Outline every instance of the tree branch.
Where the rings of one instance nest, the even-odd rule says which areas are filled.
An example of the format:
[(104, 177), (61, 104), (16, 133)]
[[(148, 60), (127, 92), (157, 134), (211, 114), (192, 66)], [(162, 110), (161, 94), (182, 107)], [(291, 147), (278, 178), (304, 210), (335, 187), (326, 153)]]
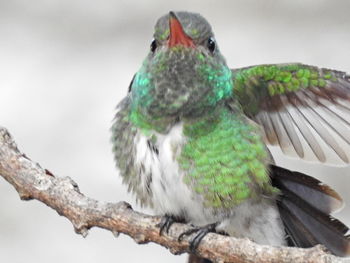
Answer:
[[(139, 244), (154, 242), (167, 248), (174, 254), (190, 252), (188, 238), (178, 243), (177, 237), (186, 230), (191, 229), (190, 225), (175, 223), (170, 229), (169, 233), (160, 235), (157, 225), (160, 221), (160, 217), (146, 215), (133, 210), (129, 204), (124, 202), (110, 203), (98, 201), (85, 196), (80, 192), (77, 184), (68, 177), (61, 178), (55, 176), (47, 170), (42, 168), (38, 163), (32, 161), (24, 154), (19, 151), (13, 139), (6, 129), (0, 127), (0, 175), (16, 189), (22, 200), (36, 199), (44, 203), (71, 221), (76, 232), (84, 236), (88, 235), (88, 230), (93, 227), (100, 227), (111, 231), (116, 235), (120, 232), (130, 236)], [(253, 262), (305, 263), (328, 262), (326, 263), (340, 262), (340, 259), (325, 252), (323, 247), (319, 246), (307, 249), (284, 247), (273, 247), (255, 244), (247, 239), (238, 239), (210, 233), (202, 241), (197, 250), (197, 255), (211, 260), (215, 262), (234, 262), (238, 263)]]

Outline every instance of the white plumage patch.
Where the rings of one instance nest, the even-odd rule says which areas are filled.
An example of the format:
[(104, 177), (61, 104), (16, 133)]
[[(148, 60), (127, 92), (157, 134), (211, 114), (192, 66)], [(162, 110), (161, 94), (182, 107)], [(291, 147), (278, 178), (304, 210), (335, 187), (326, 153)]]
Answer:
[(158, 154), (148, 146), (148, 138), (140, 132), (137, 136), (136, 141), (136, 166), (144, 166), (144, 171), (141, 176), (142, 180), (142, 184), (146, 189), (148, 177), (151, 171), (152, 177), (150, 186), (152, 202), (153, 206), (157, 213), (162, 214), (168, 214), (193, 218), (200, 218), (202, 212), (199, 207), (198, 200), (193, 200), (195, 199), (190, 189), (183, 181), (183, 173), (178, 166), (177, 159), (181, 152), (182, 146), (185, 141), (182, 131), (182, 125), (181, 122), (172, 128), (167, 135), (157, 134), (157, 140), (154, 146), (158, 149)]

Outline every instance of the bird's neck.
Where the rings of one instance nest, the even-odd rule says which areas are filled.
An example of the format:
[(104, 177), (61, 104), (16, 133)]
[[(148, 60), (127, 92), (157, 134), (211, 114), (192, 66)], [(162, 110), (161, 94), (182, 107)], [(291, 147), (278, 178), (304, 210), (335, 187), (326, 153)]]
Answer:
[[(165, 115), (157, 117), (146, 114), (136, 108), (131, 107), (129, 114), (129, 120), (137, 127), (147, 134), (153, 131), (162, 134), (167, 134), (173, 126), (180, 122), (193, 123), (198, 123), (204, 121), (208, 121), (208, 124), (213, 120), (220, 118), (220, 109), (224, 106), (224, 102), (220, 102), (215, 105), (211, 107), (204, 107), (200, 111), (182, 112), (177, 114), (171, 115)], [(210, 124), (211, 125), (215, 123)]]

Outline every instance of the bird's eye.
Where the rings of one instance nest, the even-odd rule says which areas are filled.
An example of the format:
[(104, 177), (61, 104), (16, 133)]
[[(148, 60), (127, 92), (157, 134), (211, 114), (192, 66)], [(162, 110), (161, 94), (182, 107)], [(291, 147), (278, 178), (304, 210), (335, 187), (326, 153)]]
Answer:
[(151, 52), (154, 53), (157, 47), (157, 43), (155, 39), (153, 39), (151, 43), (150, 48)]
[(216, 43), (213, 37), (211, 37), (208, 39), (207, 46), (207, 47), (212, 54), (215, 50), (216, 48)]

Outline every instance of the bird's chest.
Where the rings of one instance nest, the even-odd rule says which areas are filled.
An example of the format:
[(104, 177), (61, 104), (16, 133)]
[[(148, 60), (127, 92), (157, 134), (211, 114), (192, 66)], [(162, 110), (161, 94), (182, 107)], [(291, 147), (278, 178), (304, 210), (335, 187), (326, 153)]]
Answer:
[(177, 215), (191, 220), (195, 218), (202, 218), (207, 222), (215, 219), (213, 215), (225, 213), (246, 200), (257, 197), (256, 193), (268, 179), (265, 170), (265, 155), (264, 148), (257, 135), (252, 127), (243, 127), (240, 122), (235, 123), (231, 121), (219, 121), (215, 127), (211, 127), (212, 122), (204, 121), (197, 123), (180, 123), (174, 126), (166, 135), (156, 134), (152, 141), (140, 132), (136, 137), (136, 166), (143, 168), (139, 170), (141, 174), (142, 183), (150, 193), (153, 206), (158, 213)]

